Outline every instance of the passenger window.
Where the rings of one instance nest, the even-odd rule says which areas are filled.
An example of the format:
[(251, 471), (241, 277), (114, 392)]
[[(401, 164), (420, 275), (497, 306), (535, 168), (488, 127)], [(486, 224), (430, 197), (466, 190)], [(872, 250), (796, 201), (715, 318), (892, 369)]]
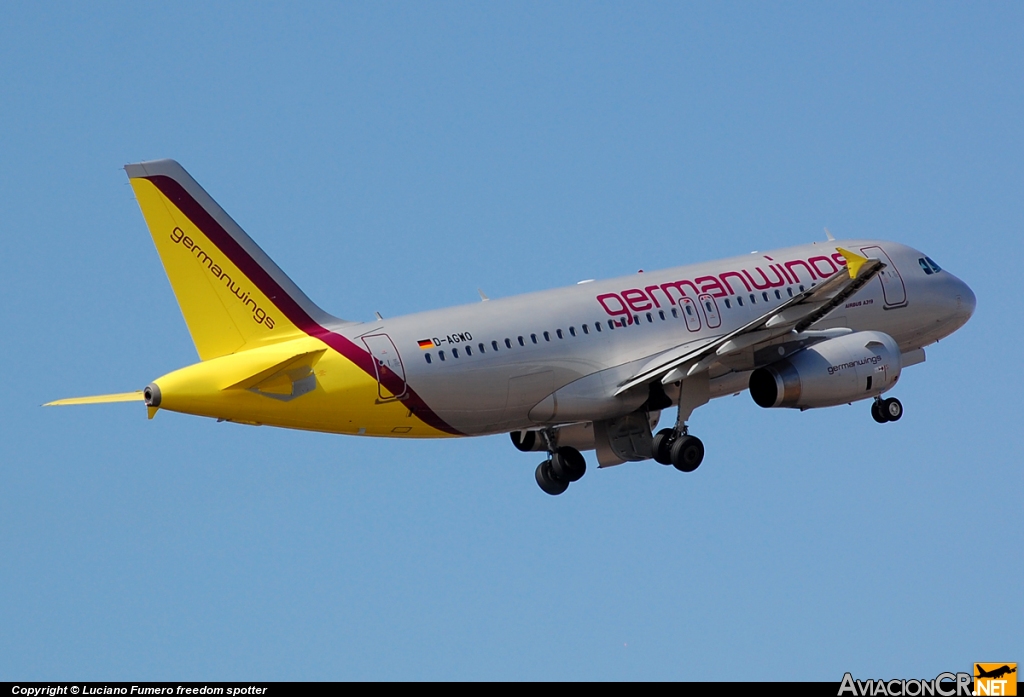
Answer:
[(576, 332), (575, 327), (571, 326), (570, 325), (569, 331), (571, 336), (575, 337), (576, 336)]
[(787, 287), (787, 292), (789, 297), (793, 297), (793, 292), (792, 287)]
[(603, 331), (602, 330), (602, 327), (600, 322), (596, 322), (598, 323), (595, 323), (595, 329), (599, 332)]
[(762, 292), (762, 296), (764, 301), (767, 302), (768, 300), (768, 296), (767, 292)]
[(779, 290), (775, 290), (774, 293), (777, 299), (781, 300), (781, 293)]
[(492, 341), (492, 349), (497, 352), (499, 350), (497, 341)]
[(583, 333), (588, 335), (589, 333), (589, 329), (587, 324), (583, 324), (582, 327)]
[(472, 356), (472, 351), (471, 346), (467, 345), (465, 348), (466, 354), (468, 356)]
[(756, 298), (754, 294), (750, 294), (749, 298), (750, 298), (751, 305), (756, 304)]
[(608, 326), (610, 330), (614, 330), (615, 326), (614, 322), (612, 320), (608, 320)]
[(439, 358), (442, 362), (445, 361), (445, 355), (443, 350), (441, 350), (437, 353)]
[(742, 307), (743, 305), (743, 301), (742, 296), (737, 296), (737, 298), (736, 298), (738, 306)]
[(526, 345), (523, 337), (521, 336), (518, 337), (518, 342), (521, 347)]
[(425, 354), (425, 359), (427, 364), (431, 364), (432, 362), (431, 354), (429, 352)]
[(666, 318), (665, 314), (663, 310), (659, 310), (659, 314), (660, 318), (662, 321), (666, 320)]
[(651, 313), (646, 313), (646, 317), (648, 322), (651, 323), (653, 323), (653, 318)]
[(557, 329), (556, 331), (556, 335), (559, 339), (563, 339), (564, 338), (563, 333), (561, 329)]
[(536, 334), (531, 334), (531, 340), (533, 344), (537, 344), (538, 343), (537, 336)]
[(804, 285), (800, 284), (799, 287), (800, 292), (804, 292), (805, 290), (805, 289)]
[(679, 317), (678, 312), (676, 307), (671, 308), (671, 313), (674, 318), (678, 318)]
[(930, 275), (934, 273), (924, 258), (918, 258), (918, 262), (925, 274)]
[(479, 351), (481, 354), (485, 353), (485, 346), (483, 343), (479, 343), (478, 346)]
[(512, 344), (510, 338), (505, 338), (504, 342), (507, 348), (510, 349), (512, 348)]
[(693, 316), (693, 311), (692, 306), (691, 304), (687, 304), (685, 309), (686, 309), (687, 316), (688, 315)]
[(543, 334), (545, 341), (550, 342), (550, 335), (548, 331), (544, 331)]
[(457, 349), (452, 349), (452, 352), (453, 358), (459, 358), (458, 349), (456, 348)]
[(724, 301), (724, 303), (727, 309), (731, 309), (731, 306), (730, 301), (727, 297)]

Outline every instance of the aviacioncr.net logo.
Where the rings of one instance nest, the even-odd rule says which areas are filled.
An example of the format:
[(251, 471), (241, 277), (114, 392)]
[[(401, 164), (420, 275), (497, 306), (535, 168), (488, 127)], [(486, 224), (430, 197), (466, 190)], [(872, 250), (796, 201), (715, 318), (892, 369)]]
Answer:
[(972, 697), (971, 683), (972, 677), (970, 673), (962, 672), (942, 672), (932, 680), (916, 679), (899, 679), (883, 680), (877, 679), (855, 680), (849, 671), (843, 677), (838, 696), (850, 695), (854, 697), (873, 697), (877, 696), (900, 697)]

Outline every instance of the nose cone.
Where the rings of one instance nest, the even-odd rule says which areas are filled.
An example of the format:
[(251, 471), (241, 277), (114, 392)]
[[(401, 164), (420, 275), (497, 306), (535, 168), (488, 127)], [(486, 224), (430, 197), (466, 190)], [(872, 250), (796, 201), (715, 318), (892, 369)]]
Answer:
[(958, 291), (956, 298), (959, 310), (962, 314), (964, 323), (974, 314), (976, 306), (976, 296), (968, 285), (959, 279), (957, 279)]

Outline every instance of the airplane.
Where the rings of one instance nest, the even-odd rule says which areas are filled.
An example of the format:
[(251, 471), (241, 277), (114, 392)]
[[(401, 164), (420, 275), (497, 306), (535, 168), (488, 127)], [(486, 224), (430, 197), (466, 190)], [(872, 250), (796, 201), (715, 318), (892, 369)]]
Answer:
[[(58, 400), (45, 406), (144, 401), (150, 420), (160, 409), (238, 423), (377, 437), (426, 438), (509, 434), (517, 450), (547, 453), (534, 472), (538, 486), (547, 494), (560, 495), (587, 472), (583, 451), (594, 451), (600, 468), (650, 459), (689, 473), (704, 460), (704, 445), (688, 428), (693, 411), (715, 398), (747, 391), (761, 408), (812, 409), (871, 399), (870, 415), (877, 423), (898, 422), (904, 411), (899, 399), (881, 397), (896, 385), (904, 368), (925, 362), (925, 347), (955, 332), (971, 318), (977, 302), (973, 290), (920, 251), (896, 242), (856, 239), (810, 244), (503, 298), (455, 307), (366, 322), (335, 318), (313, 303), (175, 160), (159, 160), (126, 165), (127, 174), (201, 361), (163, 376), (136, 392)], [(674, 425), (653, 433), (663, 410), (677, 407)]]
[(997, 679), (1009, 674), (1016, 672), (1016, 666), (1011, 668), (1010, 665), (1005, 664), (1000, 667), (990, 671), (986, 671), (976, 664), (976, 669), (977, 673), (976, 678), (990, 678)]

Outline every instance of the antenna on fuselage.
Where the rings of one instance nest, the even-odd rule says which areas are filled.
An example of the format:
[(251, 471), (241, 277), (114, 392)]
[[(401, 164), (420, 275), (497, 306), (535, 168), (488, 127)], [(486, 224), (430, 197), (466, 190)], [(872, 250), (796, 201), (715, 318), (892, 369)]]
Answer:
[(835, 241), (835, 238), (827, 227), (824, 228), (824, 229), (826, 236), (829, 241)]

